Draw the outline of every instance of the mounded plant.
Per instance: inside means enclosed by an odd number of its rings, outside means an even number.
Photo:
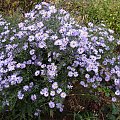
[[[93,23],[89,22],[87,26],[82,26],[76,23],[76,21],[71,17],[69,13],[62,9],[58,9],[53,5],[44,2],[36,5],[34,9],[28,13],[25,14],[24,20],[17,25],[11,27],[10,23],[6,22],[0,15],[0,69],[0,111],[3,112],[8,111],[12,112],[12,117],[15,116],[14,120],[18,118],[25,119],[30,119],[35,117],[32,115],[40,116],[40,114],[50,110],[58,109],[61,113],[64,108],[63,102],[65,98],[69,93],[73,86],[74,81],[78,81],[85,88],[90,88],[90,94],[94,94],[94,92],[99,91],[103,89],[107,90],[108,94],[107,95],[111,97],[111,101],[116,101],[120,96],[120,55],[113,50],[115,50],[115,46],[119,46],[120,41],[114,37],[114,31],[106,28],[104,24],[97,25],[96,27]]]

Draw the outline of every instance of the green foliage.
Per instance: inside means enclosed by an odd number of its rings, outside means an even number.
[[[81,113],[77,112],[79,113],[74,113],[74,120],[98,120],[98,118],[97,114],[95,114],[91,112],[82,112],[84,113],[80,112]]]
[[[120,114],[120,110],[118,106],[116,104],[112,103],[111,106],[109,106],[110,109],[108,113],[107,111],[106,119],[109,120],[119,120],[120,115],[119,117]]]
[[[58,6],[62,6],[62,7],[70,12],[71,12],[72,15],[76,18],[78,22],[87,24],[89,20],[90,21],[94,23],[98,23],[97,24],[101,22],[102,21],[110,28],[114,30],[115,30],[116,33],[120,33],[120,21],[119,23],[120,17],[120,11],[119,13],[120,7],[120,1],[118,0],[66,0],[68,1],[64,0],[65,1],[61,0],[58,0],[57,4]]]
[[[112,104],[104,106],[103,108],[98,111],[100,112],[95,113],[97,112],[88,111],[84,112],[80,112],[74,113],[74,120],[103,120],[101,119],[110,120],[119,120],[120,118],[119,114],[120,116],[120,111],[118,106],[116,104],[112,103]]]
[[[75,17],[78,22],[82,24],[82,23],[86,24],[90,21],[97,24],[101,22],[102,20],[106,25],[107,23],[107,27],[114,29],[116,33],[120,33],[120,21],[119,23],[120,17],[120,11],[119,13],[120,5],[120,1],[118,0],[66,0],[54,0],[58,7],[62,7],[70,12]],[[7,16],[8,21],[13,25],[12,27],[16,26],[21,19],[23,19],[23,17],[21,13],[20,14],[21,10],[23,14],[31,10],[36,3],[43,1],[41,0],[6,0],[2,2],[4,3],[0,3],[0,11],[8,14],[13,16]],[[13,111],[12,112],[11,118],[13,118],[15,116],[17,117],[13,119],[22,119],[26,120],[29,119],[33,119],[33,115],[32,114],[33,110],[30,105],[31,104],[25,104],[21,103],[19,107],[18,105],[15,109],[15,104],[17,103],[16,94],[15,92],[13,97],[9,96],[10,100],[10,101],[12,105],[10,109],[14,110],[17,109],[18,111]],[[105,119],[108,120],[119,120],[120,118],[119,114],[120,114],[119,108],[114,104],[111,104],[113,105],[109,107],[110,110],[107,115]],[[98,120],[97,116],[90,112],[79,113],[78,111],[78,113],[74,113],[74,120]],[[109,97],[111,91],[107,88],[104,87],[99,89],[99,92],[104,92],[105,94],[105,96]],[[54,20],[50,22],[51,28],[53,24],[54,26],[54,30],[56,30],[54,22]],[[49,116],[53,116],[53,111],[51,111]],[[56,21],[56,27],[58,28],[57,24],[58,25],[59,25]],[[17,112],[20,111],[18,112],[22,114],[17,114]],[[61,65],[59,65],[59,66],[61,70]],[[16,108],[22,108],[19,110]],[[30,72],[32,71],[28,71],[26,72]],[[27,74],[26,77],[27,78],[28,78]],[[27,117],[27,118],[24,117],[28,116]],[[8,120],[10,118],[9,116]],[[26,74],[28,73],[23,73]],[[37,105],[32,105],[35,106]]]

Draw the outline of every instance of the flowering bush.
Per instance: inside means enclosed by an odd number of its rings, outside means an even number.
[[[25,20],[14,27],[10,27],[10,23],[8,23],[0,16],[0,50],[0,97],[0,105],[1,111],[6,110],[10,111],[16,109],[20,113],[19,116],[26,114],[30,117],[33,113],[38,116],[41,111],[45,112],[48,108],[53,109],[57,108],[61,112],[63,111],[64,105],[62,104],[64,99],[69,93],[72,88],[72,84],[76,79],[83,86],[91,89],[91,91],[97,90],[99,88],[106,88],[111,90],[112,100],[115,101],[116,99],[115,95],[120,96],[120,55],[113,52],[116,45],[120,45],[120,41],[113,36],[114,30],[106,29],[104,24],[97,26],[90,22],[87,27],[81,26],[76,23],[73,18],[71,18],[69,13],[62,9],[56,9],[55,6],[49,4],[45,2],[36,5],[34,9],[28,13],[25,14]]]

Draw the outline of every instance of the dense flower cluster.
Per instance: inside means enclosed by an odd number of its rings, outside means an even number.
[[[62,113],[64,105],[62,103],[64,99],[72,88],[72,83],[74,80],[78,80],[82,86],[87,87],[94,89],[101,86],[105,86],[113,90],[114,94],[120,97],[120,55],[113,53],[114,47],[118,44],[120,44],[119,40],[115,39],[113,35],[114,31],[105,28],[104,24],[96,26],[90,22],[87,27],[78,25],[73,18],[71,18],[69,13],[62,9],[56,9],[55,6],[43,2],[35,6],[36,7],[30,12],[25,14],[25,20],[19,24],[14,28],[10,28],[10,23],[8,23],[0,16],[0,75],[0,93],[2,97],[1,101],[2,105],[2,110],[6,105],[11,106],[11,100],[16,100],[18,105],[20,101],[24,101],[31,102],[35,107],[36,111],[41,111],[45,106],[49,106],[51,108],[58,108]],[[113,101],[116,99],[113,94]],[[38,115],[38,112],[35,112],[35,115]]]

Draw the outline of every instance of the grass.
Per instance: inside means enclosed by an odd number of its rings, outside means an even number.
[[[107,26],[109,28],[113,29],[115,32],[120,34],[120,10],[119,12],[120,8],[120,0],[54,0],[54,3],[56,3],[58,7],[62,7],[68,11],[73,15],[71,16],[74,16],[78,22],[82,24],[82,23],[86,24],[90,21],[96,24],[102,23],[100,22],[103,21]]]

